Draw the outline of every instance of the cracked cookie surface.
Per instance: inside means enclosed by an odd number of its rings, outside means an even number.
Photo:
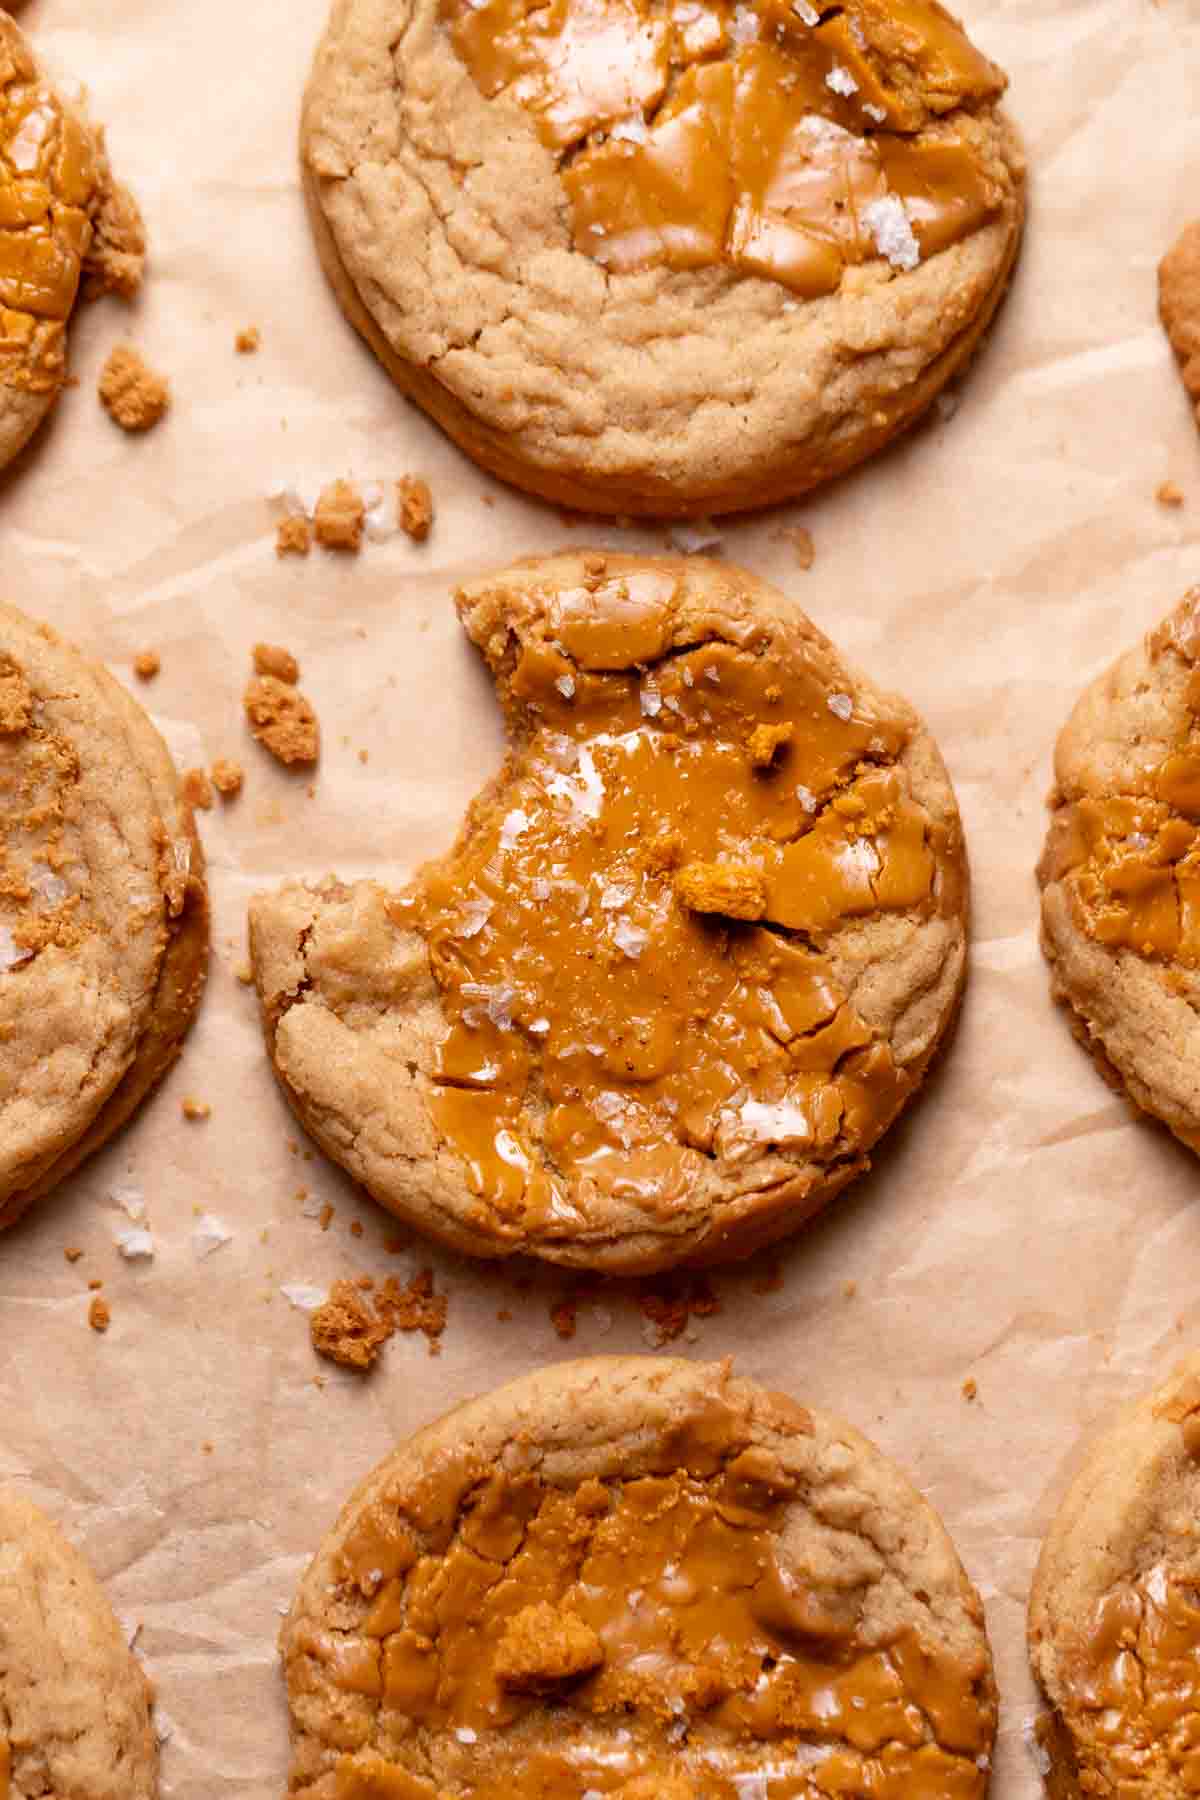
[[[685,515],[754,507],[804,491],[870,455],[914,419],[969,356],[1001,297],[1021,236],[1024,182],[1021,152],[997,102],[1005,80],[934,0],[855,0],[824,10],[772,0],[559,0],[537,9],[520,0],[337,0],[309,82],[302,124],[304,176],[319,253],[344,310],[398,382],[485,468],[546,498],[596,511]]]
[[[473,803],[455,848],[399,894],[370,883],[291,884],[251,902],[250,947],[269,1050],[292,1106],[322,1146],[396,1213],[459,1248],[487,1256],[526,1252],[574,1265],[633,1272],[742,1255],[796,1227],[867,1166],[870,1149],[916,1089],[955,1012],[965,968],[966,862],[954,796],[934,744],[910,708],[848,670],[825,638],[773,588],[716,561],[581,554],[533,560],[459,590],[458,614],[492,670],[514,746],[501,772]]]
[[[112,179],[102,132],[91,125],[46,82],[24,37],[6,12],[0,12],[0,468],[18,453],[53,405],[67,377],[67,327],[78,296],[113,290],[130,297],[140,285],[145,245],[141,218],[132,196]]]
[[[200,844],[165,746],[145,713],[108,673],[16,610],[0,605],[0,1043],[0,1226],[8,1225],[123,1123],[176,1055],[202,990],[207,957],[208,917]]]
[[[1050,826],[1038,873],[1042,888],[1042,939],[1056,998],[1067,1005],[1076,1031],[1106,1076],[1195,1150],[1200,1148],[1200,740],[1200,589],[1194,589],[1143,643],[1123,656],[1082,695],[1057,743]]]
[[[1196,1523],[1200,1507],[1200,1358],[1193,1354],[1157,1389],[1121,1411],[1091,1448],[1046,1537],[1030,1594],[1029,1637],[1032,1666],[1051,1708],[1038,1733],[1051,1762],[1046,1789],[1056,1799],[1184,1800],[1200,1783],[1200,1543]]]
[[[148,1687],[90,1566],[36,1507],[12,1492],[0,1491],[0,1800],[42,1800],[43,1796],[87,1796],[87,1800],[152,1800],[157,1791],[157,1748],[150,1720]]]
[[[997,1709],[981,1606],[937,1517],[896,1468],[849,1425],[732,1376],[728,1366],[642,1358],[596,1358],[544,1370],[454,1410],[387,1457],[351,1498],[306,1575],[280,1638],[294,1726],[291,1792],[303,1799],[495,1800],[514,1792],[555,1800],[610,1794],[628,1800],[820,1800],[831,1794],[871,1794],[878,1800],[979,1800],[986,1793]]]

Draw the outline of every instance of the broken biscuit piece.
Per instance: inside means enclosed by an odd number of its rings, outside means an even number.
[[[308,519],[303,514],[291,514],[278,521],[276,536],[276,553],[279,558],[288,555],[308,556],[311,543],[311,532]]]
[[[317,762],[319,754],[319,726],[313,707],[296,688],[274,676],[257,674],[248,684],[244,696],[244,707],[253,735],[272,755],[285,764],[305,764]]]
[[[252,651],[253,666],[256,674],[273,676],[285,683],[296,684],[300,675],[300,667],[295,657],[285,647],[257,642]]]
[[[429,485],[422,477],[404,476],[397,484],[397,517],[402,530],[415,542],[422,542],[428,537],[433,520],[433,501]]]
[[[773,764],[779,750],[791,742],[794,735],[794,726],[788,722],[779,724],[760,724],[752,731],[748,744],[748,754],[752,765],[757,768],[767,768]]]
[[[535,1693],[548,1691],[564,1681],[574,1680],[598,1667],[604,1660],[604,1651],[597,1633],[576,1615],[560,1611],[547,1602],[538,1602],[522,1609],[508,1620],[496,1652],[495,1673],[502,1686],[515,1691]]]
[[[317,543],[330,549],[356,554],[360,548],[365,524],[366,508],[361,494],[351,482],[339,479],[327,485],[319,495],[314,514],[314,530]]]
[[[149,430],[161,420],[171,403],[168,380],[151,369],[134,347],[126,345],[114,348],[103,367],[98,384],[98,394],[101,402],[115,423],[128,433],[141,433]]]
[[[765,916],[767,908],[767,888],[762,871],[754,864],[742,862],[719,863],[694,861],[684,866],[675,876],[675,891],[681,902],[693,912],[719,914],[742,920],[756,920]]]

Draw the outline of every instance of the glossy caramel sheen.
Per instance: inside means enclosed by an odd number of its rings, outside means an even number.
[[[531,112],[543,142],[560,157],[561,177],[572,204],[574,245],[616,272],[654,266],[693,269],[720,263],[777,280],[807,298],[835,291],[846,267],[880,253],[868,208],[890,195],[903,202],[921,256],[928,256],[976,230],[1000,206],[1001,192],[966,135],[928,127],[946,112],[994,99],[1004,80],[935,0],[854,0],[821,19],[801,0],[796,11],[783,0],[669,0],[554,0],[538,8],[524,0],[440,0],[452,41],[484,96],[507,95]]]
[[[1070,1679],[1071,1698],[1086,1718],[1086,1755],[1100,1762],[1114,1784],[1130,1782],[1129,1793],[1149,1792],[1153,1783],[1155,1792],[1200,1793],[1200,1591],[1157,1564],[1140,1577],[1116,1587],[1098,1606],[1084,1652]]]
[[[877,1800],[970,1800],[985,1793],[994,1714],[984,1653],[961,1659],[930,1649],[907,1628],[863,1640],[861,1588],[800,1579],[788,1560],[780,1534],[798,1484],[769,1449],[720,1447],[718,1431],[679,1451],[658,1473],[555,1487],[532,1471],[447,1470],[447,1494],[436,1476],[403,1507],[378,1502],[359,1520],[341,1555],[340,1576],[360,1626],[334,1631],[309,1627],[292,1648],[314,1659],[322,1682],[377,1704],[374,1746],[340,1760],[337,1800],[426,1800],[453,1792],[480,1800],[580,1800],[589,1793],[643,1800],[745,1800],[747,1775],[760,1776],[765,1800],[858,1795]]]
[[[589,1195],[627,1202],[663,1220],[705,1179],[714,1153],[733,1165],[777,1147],[813,1164],[870,1145],[892,1118],[911,1085],[840,987],[824,947],[837,929],[878,914],[957,908],[957,847],[913,800],[897,763],[911,723],[830,684],[828,654],[763,626],[744,644],[707,640],[665,656],[677,581],[665,568],[609,577],[600,558],[589,584],[552,595],[541,632],[527,638],[506,682],[525,734],[499,804],[480,808],[456,853],[388,907],[396,922],[424,933],[448,1026],[429,1103],[438,1129],[467,1164],[470,1185],[494,1214],[540,1229],[587,1227]]]
[[[6,16],[0,18],[0,383],[43,392],[59,386],[64,368],[64,331],[77,295],[82,262],[92,237],[88,211],[97,179],[92,143],[79,123],[39,78],[19,31]]]

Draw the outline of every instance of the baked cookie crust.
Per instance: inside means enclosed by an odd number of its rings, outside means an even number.
[[[269,1052],[288,1099],[316,1141],[396,1214],[454,1247],[488,1257],[524,1252],[576,1266],[631,1273],[740,1257],[796,1228],[868,1166],[871,1148],[915,1091],[954,1018],[965,972],[967,866],[954,794],[933,741],[909,706],[848,669],[830,643],[781,594],[736,568],[712,561],[583,553],[531,560],[459,590],[459,617],[491,667],[514,746],[503,768],[470,808],[457,845],[398,895],[370,882],[290,883],[250,904],[250,949]]]
[[[905,246],[848,266],[834,292],[800,296],[781,281],[730,266],[610,269],[575,245],[563,169],[577,166],[541,140],[534,117],[505,90],[486,98],[455,49],[442,0],[337,0],[307,88],[301,131],[303,180],[320,258],[344,311],[396,381],[478,463],[503,479],[555,502],[600,512],[685,516],[754,508],[798,494],[861,462],[915,420],[974,350],[1004,292],[1017,251],[1024,215],[1024,165],[1015,134],[994,100],[1004,79],[962,95],[932,74],[924,33],[941,29],[942,11],[923,6],[921,27],[909,22],[903,5],[864,0],[853,21],[888,91],[870,116],[845,111],[840,94],[856,84],[834,65],[837,94],[818,82],[819,130],[843,116],[869,137],[893,111],[922,144],[967,144],[992,201],[975,228],[912,265]],[[721,21],[731,55],[751,15],[765,40],[777,31],[769,0],[756,0]],[[789,29],[805,30],[803,6],[788,13]],[[637,107],[620,130],[642,130]]]
[[[361,1800],[384,1793],[412,1800],[495,1799],[506,1791],[573,1797],[590,1791],[637,1800],[738,1800],[786,1770],[797,1796],[856,1791],[896,1800],[921,1794],[985,1795],[997,1710],[982,1609],[938,1518],[891,1462],[843,1422],[733,1376],[728,1366],[631,1357],[589,1359],[548,1368],[458,1408],[395,1450],[352,1495],[305,1577],[280,1639],[294,1726],[290,1792],[304,1800]]]

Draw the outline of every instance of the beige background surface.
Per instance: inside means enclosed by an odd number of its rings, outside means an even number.
[[[81,318],[73,340],[79,385],[0,491],[0,573],[3,595],[65,629],[127,681],[136,650],[156,646],[165,666],[145,697],[183,764],[236,754],[248,768],[243,798],[202,819],[217,915],[212,987],[181,1066],[129,1132],[0,1245],[0,1474],[46,1505],[97,1564],[159,1687],[165,1725],[164,1790],[180,1800],[279,1793],[286,1769],[286,1724],[272,1641],[297,1575],[347,1490],[397,1438],[465,1395],[563,1354],[642,1349],[641,1317],[624,1292],[582,1310],[574,1344],[556,1338],[547,1311],[564,1286],[551,1275],[521,1293],[503,1271],[383,1251],[389,1221],[319,1157],[304,1162],[264,1059],[251,995],[235,982],[247,894],[289,873],[400,876],[441,846],[498,752],[498,721],[448,601],[453,583],[513,554],[591,539],[655,548],[662,533],[583,530],[490,484],[399,398],[341,318],[319,275],[298,201],[294,147],[297,101],[327,0],[33,0],[20,15],[48,60],[88,81],[121,175],[137,188],[152,233],[152,279],[131,317],[108,301]],[[821,499],[722,531],[725,553],[780,583],[877,679],[909,694],[938,733],[966,816],[976,895],[971,981],[960,1035],[925,1099],[882,1150],[875,1174],[785,1251],[780,1291],[755,1295],[748,1272],[715,1279],[724,1306],[689,1346],[848,1415],[905,1465],[945,1517],[987,1605],[1005,1701],[995,1796],[1034,1796],[1039,1785],[1021,1734],[1032,1704],[1022,1646],[1024,1599],[1038,1541],[1072,1465],[1078,1435],[1200,1337],[1200,1169],[1165,1133],[1129,1121],[1053,1012],[1036,943],[1034,880],[1053,737],[1077,689],[1200,577],[1200,445],[1155,317],[1154,262],[1194,203],[1200,148],[1200,16],[1189,0],[976,0],[968,19],[981,45],[1007,67],[1035,173],[1028,245],[1014,290],[956,411]],[[451,1296],[444,1355],[431,1361],[420,1337],[395,1339],[367,1382],[333,1370],[320,1390],[304,1320],[278,1290],[357,1271],[407,1273],[429,1259]],[[267,490],[278,480],[395,477],[411,469],[433,482],[439,518],[424,549],[394,537],[352,560],[275,561]],[[262,637],[293,648],[324,725],[326,748],[313,799],[246,740],[238,708],[250,643]],[[93,387],[104,353],[127,334],[171,377],[176,401],[168,422],[145,441],[125,440],[100,415]],[[129,1189],[143,1195],[158,1248],[153,1264],[126,1265],[113,1246]],[[202,1262],[191,1247],[197,1208],[225,1220],[233,1239]],[[115,1317],[103,1340],[85,1325],[87,1278],[102,1277]],[[817,562],[801,574],[780,524],[810,528]],[[339,1209],[327,1234],[301,1209],[298,1186]],[[234,356],[234,332],[256,322],[264,338],[256,358]],[[1188,494],[1182,513],[1154,503],[1165,476]],[[183,1094],[212,1103],[207,1124],[181,1119]]]

